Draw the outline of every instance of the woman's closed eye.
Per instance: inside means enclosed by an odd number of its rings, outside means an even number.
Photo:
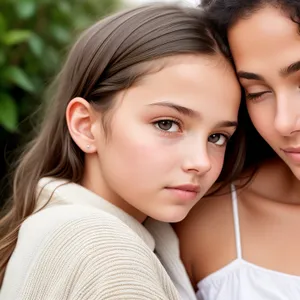
[[[262,91],[264,92],[251,93],[247,93],[246,91],[246,100],[253,101],[258,101],[263,100],[263,96],[272,92],[268,91]]]

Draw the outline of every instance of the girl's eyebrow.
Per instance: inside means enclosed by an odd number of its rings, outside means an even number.
[[[192,109],[179,105],[176,104],[171,102],[167,102],[163,101],[165,102],[158,102],[149,104],[149,106],[159,106],[168,107],[175,110],[184,115],[186,115],[195,118],[200,118],[201,120],[201,116],[200,113]]]
[[[222,121],[216,124],[216,127],[236,127],[238,126],[238,122],[236,121],[231,121],[227,120],[229,121]]]

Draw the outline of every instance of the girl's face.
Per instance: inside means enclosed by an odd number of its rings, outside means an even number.
[[[101,118],[90,128],[95,139],[86,158],[86,170],[84,185],[141,221],[147,216],[163,221],[170,222],[180,221],[208,190],[218,177],[222,168],[227,141],[235,131],[240,100],[240,88],[231,66],[220,56],[181,55],[164,60],[164,64],[157,72],[153,72],[146,76],[134,86],[118,94],[109,124],[110,128],[106,138],[102,129]]]
[[[228,37],[239,79],[246,92],[248,110],[252,121],[257,130],[276,152],[287,164],[298,179],[300,179],[300,42],[299,27],[290,18],[277,8],[267,6],[246,19],[240,20],[229,30]]]

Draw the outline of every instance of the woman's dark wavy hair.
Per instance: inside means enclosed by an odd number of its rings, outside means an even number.
[[[273,6],[283,11],[291,20],[299,25],[299,34],[300,32],[300,0],[202,0],[201,6],[205,13],[211,25],[218,33],[222,39],[225,45],[229,48],[227,33],[229,29],[242,19],[246,19],[259,10],[267,6]],[[265,160],[275,156],[275,153],[263,138],[258,134],[251,121],[247,111],[245,100],[243,99],[240,110],[240,124],[244,128],[246,136],[246,158],[244,168],[244,170],[250,168],[254,170]]]
[[[209,20],[212,21],[212,24],[217,30],[220,35],[227,44],[228,46],[227,35],[227,31],[241,19],[246,19],[256,12],[263,8],[267,6],[273,6],[280,9],[290,17],[292,21],[300,25],[300,0],[202,0],[201,6],[205,11],[207,15]],[[300,26],[299,31],[300,33]]]

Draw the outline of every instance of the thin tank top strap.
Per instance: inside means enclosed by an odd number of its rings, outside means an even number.
[[[233,214],[234,224],[235,236],[236,246],[237,258],[240,259],[242,258],[242,249],[241,244],[240,227],[239,221],[238,204],[238,200],[236,190],[234,184],[231,184],[231,192],[232,200]]]

